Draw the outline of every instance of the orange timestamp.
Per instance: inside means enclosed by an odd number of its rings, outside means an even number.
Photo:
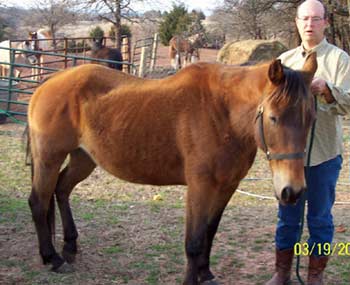
[[[294,254],[298,256],[309,256],[313,254],[316,255],[320,255],[331,256],[335,255],[344,256],[350,256],[350,242],[340,242],[332,244],[330,243],[314,243],[309,245],[307,242],[303,242],[305,243],[296,243],[294,246]]]

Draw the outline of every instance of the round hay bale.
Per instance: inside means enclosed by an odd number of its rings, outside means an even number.
[[[219,51],[217,59],[220,62],[227,64],[240,64],[248,62],[259,62],[263,61],[270,60],[277,57],[282,53],[286,51],[287,49],[283,44],[278,41],[264,40],[246,40],[244,41],[234,42],[230,42],[224,45],[224,47]]]

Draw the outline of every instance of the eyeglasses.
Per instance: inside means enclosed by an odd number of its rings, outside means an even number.
[[[297,19],[301,21],[306,22],[310,20],[311,20],[311,22],[317,23],[323,20],[324,20],[324,18],[316,16],[312,17],[307,16],[303,17],[297,17]]]

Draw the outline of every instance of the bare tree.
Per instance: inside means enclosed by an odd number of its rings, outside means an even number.
[[[116,47],[119,48],[121,47],[121,20],[125,19],[131,22],[136,22],[133,17],[138,14],[133,10],[132,5],[138,2],[142,2],[142,0],[77,0],[76,4],[81,5],[91,12],[97,14],[100,19],[111,23],[115,26],[115,31]]]
[[[350,12],[350,0],[328,0],[326,4],[329,12],[330,20],[330,30],[328,35],[328,39],[333,43],[339,46],[349,53],[350,49],[350,16],[349,18]]]
[[[289,38],[291,31],[295,32],[295,28],[292,23],[293,23],[295,9],[291,12],[296,1],[259,0],[225,0],[222,6],[215,11],[211,19],[217,21],[220,26],[223,26],[229,37],[237,40],[244,39],[261,39],[281,37],[283,34],[288,33]],[[293,16],[291,19],[291,13]]]
[[[71,1],[65,0],[34,0],[32,5],[32,9],[33,13],[27,20],[28,23],[34,24],[39,23],[48,27],[50,30],[54,38],[59,27],[60,27],[66,24],[74,22],[76,18],[76,14],[71,9],[74,7],[71,5]]]

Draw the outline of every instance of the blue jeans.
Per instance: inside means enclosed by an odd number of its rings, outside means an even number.
[[[342,163],[342,157],[339,155],[333,159],[309,168],[305,168],[305,175],[307,183],[307,187],[306,198],[308,202],[306,210],[307,212],[307,222],[309,233],[308,243],[310,248],[314,245],[319,246],[318,244],[332,243],[334,231],[333,217],[331,212],[335,199],[335,193],[336,183],[338,179]],[[275,240],[277,249],[281,250],[286,249],[291,249],[298,240],[301,228],[301,218],[302,202],[300,199],[296,205],[289,205],[285,206],[279,205],[278,218]],[[313,252],[318,256],[318,251]]]

